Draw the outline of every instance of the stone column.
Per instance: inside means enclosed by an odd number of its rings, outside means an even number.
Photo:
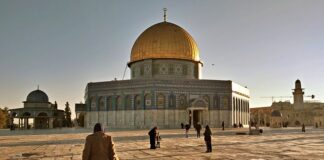
[[[36,128],[35,125],[35,118],[33,118],[33,128],[35,129]]]
[[[194,128],[193,120],[193,116],[194,112],[193,114],[194,110],[192,108],[191,113],[191,117],[190,115],[191,121],[191,127]]]
[[[229,125],[232,126],[235,122],[236,124],[236,106],[237,108],[236,98],[234,98],[234,100],[233,105],[234,103],[233,108],[233,120],[232,124]]]
[[[10,125],[11,129],[10,127],[11,130],[14,126],[14,118],[12,117],[10,117]]]
[[[24,129],[27,129],[28,125],[28,118],[24,118]]]
[[[52,129],[53,127],[53,118],[49,118],[49,128]]]
[[[242,110],[242,103],[241,99],[239,99],[238,112],[238,123],[237,121],[238,124],[242,123],[242,114],[241,116]]]

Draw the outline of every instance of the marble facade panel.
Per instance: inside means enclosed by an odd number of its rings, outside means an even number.
[[[135,111],[134,115],[134,119],[136,128],[144,128],[144,119],[145,115],[144,110],[135,110],[134,113]]]
[[[157,112],[155,116],[158,118],[156,118],[157,120],[157,126],[162,126],[166,125],[165,120],[165,111],[163,110],[156,110],[156,112]]]
[[[123,110],[119,111],[116,111],[116,120],[117,124],[115,124],[119,127],[117,128],[123,128],[121,127],[125,125],[124,121],[125,119],[125,115],[124,117],[125,111]]]
[[[127,127],[132,128],[134,127],[134,121],[135,123],[134,119],[135,111],[131,110],[127,110],[126,112],[125,110],[125,126],[129,126]]]

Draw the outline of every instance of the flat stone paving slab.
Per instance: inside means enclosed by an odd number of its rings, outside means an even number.
[[[324,159],[324,129],[315,129],[309,128],[306,133],[302,133],[299,128],[294,128],[274,129],[264,128],[264,134],[260,135],[236,135],[237,132],[247,132],[247,129],[227,129],[225,132],[218,129],[212,129],[213,135],[212,139],[213,153],[205,153],[206,149],[203,137],[197,139],[193,130],[191,130],[189,139],[184,137],[184,131],[179,129],[167,130],[159,130],[162,139],[161,144],[161,148],[154,150],[149,149],[149,142],[147,134],[147,130],[107,132],[114,137],[117,153],[120,159],[175,159],[195,160],[214,159],[253,159],[257,160],[266,159]],[[38,132],[33,132],[34,135],[23,135],[23,131],[7,132],[0,137],[0,159],[16,160],[20,159],[49,160],[81,159],[85,137],[91,133],[83,130],[74,130],[75,133],[68,133],[60,134],[61,130],[56,133],[49,130],[50,134],[46,134],[47,130],[43,130]]]

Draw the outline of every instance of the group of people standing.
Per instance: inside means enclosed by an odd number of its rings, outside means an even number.
[[[206,152],[212,152],[211,137],[212,133],[210,127],[207,125],[206,124],[204,135],[204,139],[206,144],[207,150]],[[184,129],[185,129],[185,137],[188,138],[189,136],[190,124],[183,125],[185,124],[181,123],[181,128]],[[202,127],[200,123],[198,122],[194,127],[196,131],[197,135],[197,138],[200,138],[200,134]]]
[[[112,137],[104,133],[104,129],[100,123],[96,123],[94,127],[93,134],[87,136],[83,152],[82,157],[83,160],[117,160],[119,159],[115,151],[114,143]],[[159,134],[158,129],[157,127],[153,127],[148,133],[148,134],[150,138],[150,149],[155,149],[160,147],[160,142],[161,138]],[[206,124],[204,135],[204,139],[206,144],[207,150],[206,152],[212,152],[212,150],[211,137],[212,133],[209,126],[207,125]],[[202,127],[198,122],[195,126],[195,128],[197,132],[197,138],[200,138],[200,132],[202,128]],[[186,127],[185,128],[186,132],[186,138],[188,138],[189,128],[190,130],[190,125],[188,124],[184,126],[182,123],[182,128]]]

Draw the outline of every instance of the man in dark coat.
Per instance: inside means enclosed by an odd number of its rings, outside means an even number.
[[[225,126],[224,122],[223,120],[221,126],[222,124],[222,129],[223,131]]]
[[[212,134],[210,129],[208,125],[206,125],[204,135],[204,139],[206,143],[207,151],[205,152],[212,152],[211,138],[211,134]]]
[[[150,149],[156,149],[156,144],[155,146],[156,141],[155,143],[157,131],[157,127],[155,127],[151,129],[148,134],[150,138]]]
[[[305,132],[305,126],[306,125],[302,124],[302,132]]]
[[[189,136],[188,134],[189,134],[190,125],[188,124],[185,125],[185,130],[186,138],[190,137]]]
[[[201,126],[199,122],[195,125],[195,128],[197,132],[197,138],[200,138],[200,132],[202,127]]]

